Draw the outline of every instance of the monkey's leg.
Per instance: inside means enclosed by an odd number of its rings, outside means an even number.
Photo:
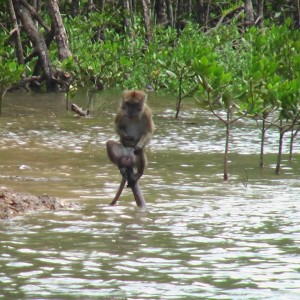
[[[117,194],[115,198],[120,196],[120,195],[124,187],[126,180],[127,182],[127,187],[130,187],[133,193],[136,202],[138,207],[140,207],[144,209],[146,208],[146,203],[143,195],[138,182],[134,177],[135,176],[134,169],[131,167],[122,167],[121,169],[120,167],[120,172],[122,175],[122,182],[123,184],[121,188],[121,184],[119,189],[120,190],[120,194]],[[111,206],[115,204],[117,200],[114,199],[111,204]]]
[[[113,206],[114,206],[119,199],[120,196],[124,188],[126,181],[126,180],[123,176],[119,186],[118,190],[114,198],[110,204],[108,205]]]
[[[110,204],[111,205],[115,205],[119,198],[123,190],[126,183],[126,181],[128,181],[128,185],[131,185],[131,175],[129,174],[133,173],[133,168],[135,161],[135,157],[133,153],[133,148],[124,147],[124,146],[117,142],[113,141],[107,141],[106,145],[107,151],[108,156],[112,163],[114,163],[119,169],[122,176],[122,180],[121,181],[117,192],[114,198]]]
[[[119,199],[120,196],[123,190],[127,180],[128,183],[128,187],[130,187],[133,193],[137,206],[141,208],[146,209],[146,203],[143,194],[137,181],[131,182],[127,179],[126,180],[126,176],[122,176],[122,179],[120,185],[116,194],[114,198],[110,204],[110,206],[114,206]],[[125,170],[128,171],[129,167]],[[130,172],[133,172],[133,170],[131,167],[132,171]]]
[[[118,190],[114,198],[110,204],[108,205],[114,206],[119,199],[120,196],[125,186],[127,180],[128,184],[128,188],[130,185],[130,181],[129,176],[128,174],[133,172],[133,168],[120,167],[120,172],[122,176],[122,177]]]
[[[138,182],[136,181],[134,185],[130,187],[133,193],[134,197],[138,207],[145,209],[146,209],[146,203],[143,195]]]
[[[117,142],[110,140],[106,142],[106,144],[107,154],[110,160],[113,164],[118,165],[118,163],[121,157],[122,157],[123,151],[123,146]]]
[[[127,187],[130,187],[132,191],[136,202],[138,207],[140,207],[144,209],[146,209],[146,203],[142,192],[139,185],[138,180],[141,176],[140,174],[136,173],[134,173],[134,170],[135,169],[127,167],[126,169]]]
[[[137,153],[135,153],[135,164],[137,168],[137,169],[136,173],[132,172],[128,174],[128,186],[133,186],[142,176],[146,167],[147,163],[147,158],[144,150],[142,149]]]

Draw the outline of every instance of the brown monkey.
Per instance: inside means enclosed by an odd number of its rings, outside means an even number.
[[[128,187],[130,187],[133,193],[136,202],[139,207],[145,208],[146,204],[138,182],[139,181],[132,181],[131,177],[134,171],[134,167],[136,163],[135,160],[134,148],[130,147],[125,147],[121,144],[117,142],[113,141],[107,141],[107,150],[109,158],[112,162],[116,161],[122,175],[122,179],[119,186],[118,190],[115,196],[110,205],[115,205],[119,198],[124,188],[127,180],[128,184]]]
[[[118,191],[111,205],[114,205],[117,201],[127,181],[129,187],[131,187],[134,193],[135,186],[142,175],[147,164],[147,159],[145,153],[145,146],[149,143],[154,131],[154,124],[152,118],[151,110],[146,103],[147,95],[142,91],[131,90],[127,91],[124,91],[120,107],[115,118],[116,131],[120,137],[120,143],[112,141],[108,141],[106,145],[109,158],[114,164],[118,166],[123,177]],[[135,187],[140,191],[139,186]]]

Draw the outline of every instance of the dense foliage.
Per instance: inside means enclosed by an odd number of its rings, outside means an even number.
[[[263,156],[266,131],[272,126],[277,127],[279,132],[279,146],[276,173],[280,173],[280,167],[283,139],[286,132],[292,131],[292,143],[299,127],[300,73],[300,31],[296,28],[299,23],[299,1],[286,1],[283,6],[281,1],[217,1],[204,5],[202,1],[174,1],[146,1],[100,1],[95,4],[91,1],[60,2],[61,22],[56,33],[66,30],[68,41],[65,46],[66,54],[60,55],[61,47],[58,42],[56,47],[49,42],[49,60],[53,74],[51,78],[68,92],[75,86],[92,86],[97,89],[108,88],[146,88],[173,94],[176,99],[176,117],[178,117],[185,97],[194,97],[201,106],[210,110],[226,126],[226,143],[224,163],[224,179],[228,179],[227,162],[228,158],[230,129],[236,121],[243,117],[249,117],[258,121],[262,131],[260,165],[263,166]],[[17,39],[13,39],[10,33],[12,18],[0,10],[4,20],[0,29],[0,58],[2,69],[0,77],[1,99],[7,89],[15,84],[22,73],[23,78],[31,78],[22,85],[27,88],[37,78],[42,89],[44,75],[32,78],[32,70],[39,71],[37,60],[27,59],[16,62],[14,55]],[[32,45],[26,41],[26,33],[21,31],[20,36],[24,57],[32,55]],[[48,22],[47,6],[41,1],[40,15]],[[43,28],[49,36],[52,31],[40,20],[38,26]],[[25,1],[8,0],[9,5],[24,5]],[[62,86],[62,73],[68,79]],[[53,15],[50,16],[52,27],[54,23]],[[33,36],[32,43],[36,41]]]

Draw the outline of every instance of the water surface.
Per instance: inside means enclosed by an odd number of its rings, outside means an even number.
[[[190,102],[184,106],[180,121],[173,120],[175,101],[170,97],[149,94],[149,103],[152,107],[157,130],[148,150],[149,167],[140,183],[149,209],[142,211],[136,207],[130,191],[126,190],[118,206],[112,208],[107,205],[113,197],[120,179],[118,172],[108,161],[105,150],[105,140],[117,138],[113,129],[113,114],[118,105],[119,91],[95,94],[93,105],[93,117],[79,118],[66,111],[64,95],[50,94],[20,94],[8,95],[4,102],[3,116],[0,120],[0,185],[19,191],[38,195],[43,193],[82,204],[78,210],[38,212],[0,223],[0,298],[5,299],[284,299],[300,299],[300,221],[299,144],[295,146],[295,159],[291,163],[285,155],[281,176],[274,175],[277,147],[277,133],[274,129],[268,133],[266,167],[262,172],[258,167],[259,133],[255,123],[245,119],[239,122],[231,137],[230,180],[227,184],[222,181],[222,157],[224,145],[224,128],[211,114]],[[88,101],[83,92],[74,101],[84,107]]]

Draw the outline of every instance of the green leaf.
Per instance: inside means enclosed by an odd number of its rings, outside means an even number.
[[[208,58],[206,56],[202,56],[204,57],[201,57],[200,61],[203,67],[204,66],[208,66],[209,62]]]
[[[232,74],[230,73],[223,73],[221,77],[221,82],[224,83],[228,83],[230,82],[232,78]]]
[[[177,78],[176,74],[169,70],[166,70],[166,73],[172,78]]]
[[[166,62],[163,61],[159,59],[157,59],[157,61],[161,66],[166,67]]]
[[[9,65],[9,70],[11,73],[15,72],[17,68],[17,64],[14,62],[10,62]]]

